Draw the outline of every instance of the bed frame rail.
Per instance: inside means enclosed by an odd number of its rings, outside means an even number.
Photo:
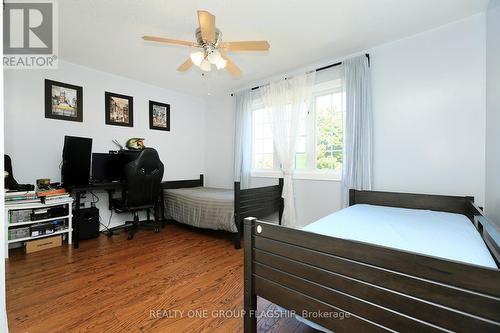
[[[500,267],[500,233],[498,229],[493,225],[484,217],[482,209],[476,205],[473,201],[467,201],[467,208],[468,214],[481,235],[489,250],[495,260],[498,267]]]
[[[284,227],[260,221],[255,218],[245,218],[244,330],[248,333],[256,332],[256,297],[260,296],[303,317],[335,332],[421,331],[430,332],[456,331],[461,332],[500,332],[500,270],[443,259],[366,243],[342,239]],[[490,247],[490,251],[498,250],[498,243],[483,220],[482,212],[469,197],[440,197],[434,202],[428,195],[396,195],[385,193],[368,194],[357,191],[351,203],[365,203],[458,212],[474,218],[485,240],[489,237],[496,247]]]

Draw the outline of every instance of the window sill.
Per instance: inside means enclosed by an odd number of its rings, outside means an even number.
[[[301,171],[296,171],[293,176],[293,179],[306,180],[332,181],[341,182],[341,174],[339,173],[314,172]],[[282,171],[272,170],[252,170],[251,173],[251,177],[264,178],[278,178],[283,177]]]

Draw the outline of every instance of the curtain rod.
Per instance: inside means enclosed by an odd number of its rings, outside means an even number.
[[[313,71],[317,72],[335,67],[341,65],[342,65],[343,62],[339,62],[318,68],[314,70]],[[253,90],[257,90],[260,88],[268,85],[269,84],[264,84],[264,85],[251,88],[252,92]],[[370,66],[370,56],[367,52],[365,55],[368,61],[368,66]],[[234,96],[234,92],[229,95]],[[287,80],[286,76],[285,79],[286,80]]]

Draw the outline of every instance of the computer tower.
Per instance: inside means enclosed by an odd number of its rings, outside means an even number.
[[[63,159],[61,171],[61,179],[63,186],[67,187],[72,186],[85,185],[89,184],[90,171],[91,161],[92,139],[88,138],[69,136],[65,136],[63,152]]]
[[[79,224],[79,240],[83,240],[95,238],[99,237],[99,209],[95,207],[80,209],[78,215],[76,214],[76,210],[73,211],[75,222]]]

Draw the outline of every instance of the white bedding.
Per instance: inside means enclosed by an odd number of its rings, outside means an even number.
[[[480,235],[470,220],[464,215],[426,210],[409,209],[359,204],[341,210],[304,227],[303,230],[334,237],[365,242],[452,260],[494,268],[498,268]],[[318,330],[330,332],[324,328],[303,318],[296,316],[298,320]]]
[[[480,235],[470,220],[464,215],[426,210],[409,209],[359,204],[341,210],[325,217],[303,228],[304,230],[340,238],[360,241],[428,255],[493,268],[497,268],[496,264]]]

